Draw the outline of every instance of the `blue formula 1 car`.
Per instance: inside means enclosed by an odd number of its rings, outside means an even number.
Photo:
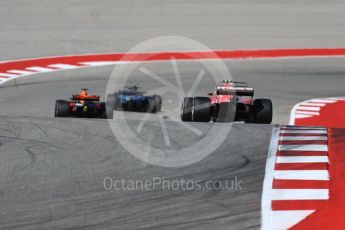
[[[107,101],[113,101],[115,110],[133,111],[138,112],[144,112],[155,113],[161,111],[162,101],[161,96],[157,95],[145,95],[145,91],[139,91],[138,83],[132,83],[131,86],[124,90],[120,90],[116,93],[107,95]]]

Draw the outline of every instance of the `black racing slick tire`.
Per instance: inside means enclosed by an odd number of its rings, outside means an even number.
[[[106,109],[106,105],[105,104],[107,103],[101,102],[100,105],[101,109],[100,114],[100,118],[103,119],[107,119]]]
[[[254,102],[254,121],[255,123],[266,124],[270,124],[272,121],[273,112],[273,108],[271,100],[267,99],[256,99]]]
[[[194,104],[193,108],[192,117],[193,121],[198,122],[209,122],[211,118],[211,99],[208,97],[194,97]]]
[[[146,112],[149,113],[156,113],[158,110],[157,111],[158,103],[157,99],[154,95],[153,97],[148,99],[148,102],[146,108]]]
[[[111,98],[108,99],[112,100],[113,104],[114,111],[115,110],[119,110],[121,107],[119,96],[119,95],[117,92],[113,94]],[[109,94],[108,96],[110,96]]]
[[[70,116],[70,112],[69,103],[67,101],[61,100],[57,100],[55,104],[55,117],[68,117]]]
[[[113,119],[113,115],[114,111],[116,98],[115,98],[114,94],[108,94],[106,99],[105,106],[102,117],[104,119]]]
[[[189,97],[185,97],[182,103],[181,110],[181,120],[184,121],[189,122],[187,121],[192,121],[192,117],[193,103],[193,98]]]
[[[156,112],[160,112],[162,107],[162,97],[159,95],[154,95],[154,99],[156,102]]]

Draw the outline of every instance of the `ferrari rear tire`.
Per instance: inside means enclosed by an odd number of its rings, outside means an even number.
[[[68,101],[61,100],[57,100],[55,104],[55,117],[68,117],[70,114],[70,110]]]
[[[209,122],[211,118],[211,99],[208,97],[195,97],[194,100],[194,104],[193,108],[192,117],[193,121],[198,122]]]
[[[266,124],[270,124],[272,121],[273,112],[273,108],[271,100],[267,99],[256,99],[254,102],[254,121],[255,123]]]
[[[187,121],[192,121],[192,117],[193,103],[193,98],[189,97],[185,97],[182,103],[181,110],[181,120],[184,121],[189,122]]]

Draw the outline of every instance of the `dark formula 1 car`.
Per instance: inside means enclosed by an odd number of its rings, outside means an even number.
[[[215,93],[208,94],[208,97],[186,97],[182,103],[181,116],[182,121],[208,122],[212,120],[215,122],[222,122],[243,121],[249,123],[255,123],[270,124],[272,121],[272,102],[268,99],[254,99],[254,88],[249,88],[247,84],[242,82],[235,82],[227,80],[223,80],[216,88]]]
[[[120,90],[113,94],[109,94],[107,97],[109,101],[113,101],[115,111],[116,110],[134,111],[139,112],[146,112],[155,113],[161,111],[162,101],[161,96],[157,95],[145,95],[146,92],[142,91],[139,91],[139,87],[138,87],[137,83],[132,83],[132,85],[125,90]]]
[[[69,101],[63,100],[57,100],[55,106],[55,117],[91,117],[107,119],[113,119],[113,104],[110,103],[100,102],[100,97],[95,95],[88,95],[87,89],[82,89],[81,93],[76,95],[72,96]]]

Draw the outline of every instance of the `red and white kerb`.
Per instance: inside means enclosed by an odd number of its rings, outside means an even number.
[[[315,211],[329,199],[329,176],[328,137],[328,132],[326,128],[320,127],[303,127],[285,126],[277,129],[273,135],[271,145],[277,145],[270,147],[269,160],[268,158],[264,184],[262,204],[263,218],[262,229],[287,229],[297,224]]]

